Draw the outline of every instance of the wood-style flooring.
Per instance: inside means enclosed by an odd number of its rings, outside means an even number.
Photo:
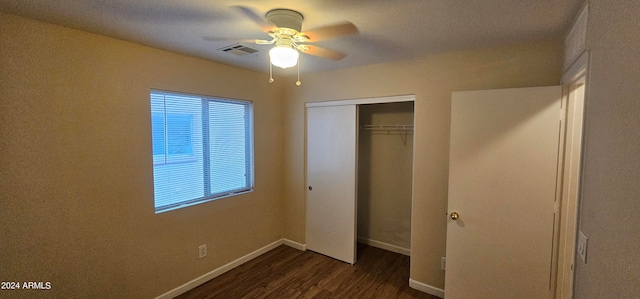
[[[408,287],[409,273],[409,257],[366,245],[358,244],[358,261],[354,266],[310,251],[300,251],[284,245],[278,247],[177,297],[177,298],[346,298],[352,299],[361,298],[419,298],[436,299],[436,297]]]

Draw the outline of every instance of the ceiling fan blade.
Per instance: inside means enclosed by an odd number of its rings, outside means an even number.
[[[205,37],[201,37],[205,40],[214,42],[225,41],[231,41],[241,43],[258,43],[256,39],[243,39],[233,38],[217,37],[203,36]]]
[[[358,30],[354,24],[350,22],[347,21],[343,22],[318,28],[308,31],[302,33],[302,35],[306,35],[309,39],[310,42],[314,42],[348,35],[357,34]]]
[[[268,40],[259,40],[257,39],[252,41],[255,42],[257,44],[263,45],[268,44],[274,44],[276,41],[276,39]]]
[[[338,60],[340,60],[346,56],[345,54],[332,50],[311,45],[304,45],[306,49],[303,53],[319,57],[337,61]]]
[[[252,8],[244,6],[238,5],[233,5],[235,6],[230,6],[235,9],[251,20],[259,26],[265,32],[271,31],[276,26],[261,16],[252,9]]]

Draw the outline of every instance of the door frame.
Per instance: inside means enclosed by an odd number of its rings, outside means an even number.
[[[351,105],[374,104],[392,103],[399,102],[415,102],[415,95],[400,95],[396,96],[379,97],[367,98],[354,99],[336,100],[325,101],[311,102],[305,102],[305,108],[314,107],[332,106]]]
[[[554,281],[556,298],[572,298],[575,279],[575,256],[579,214],[580,200],[582,194],[584,137],[584,117],[586,109],[586,100],[588,92],[588,79],[590,55],[590,51],[584,51],[565,72],[561,80],[563,87],[563,97],[562,101],[563,113],[563,126],[562,147],[559,157],[558,184],[557,193],[559,214],[558,225],[559,229],[554,239],[557,245],[556,259],[554,264],[556,277]],[[566,119],[573,118],[568,110],[570,100],[582,101],[583,109],[577,113],[582,113],[581,122],[577,125],[581,127],[580,144],[578,163],[567,165],[565,160],[567,147],[571,141],[568,136]],[[571,184],[577,184],[576,196],[563,198],[567,184],[564,180],[566,172],[578,174],[574,182],[567,182]],[[581,99],[576,99],[575,90],[582,85],[584,89]]]
[[[307,135],[307,117],[308,108],[334,106],[355,105],[357,107],[364,104],[379,104],[405,102],[412,102],[415,104],[415,100],[416,96],[412,94],[405,95],[389,96],[353,99],[333,100],[326,101],[308,102],[305,103],[305,121],[304,150],[304,175],[305,187],[304,214],[305,223],[304,221],[305,241],[307,238],[308,230],[308,226],[307,222],[308,218],[308,194],[306,190],[308,185],[309,185],[307,171],[308,171],[307,158],[308,147]],[[357,193],[355,197],[356,212],[354,216],[356,228],[356,233],[354,236],[354,241],[357,249]],[[414,145],[412,161],[412,173],[415,169],[415,141]],[[357,151],[357,144],[356,147],[356,166],[358,162]],[[412,191],[411,198],[413,208],[413,201],[414,195]],[[415,105],[414,106],[414,125],[415,123]],[[356,185],[357,183],[357,173],[353,173],[356,177]],[[414,126],[414,137],[416,134],[416,130]],[[356,134],[356,139],[358,138],[358,134]]]

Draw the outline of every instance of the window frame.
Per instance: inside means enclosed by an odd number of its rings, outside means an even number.
[[[254,132],[254,116],[253,101],[249,100],[226,98],[222,97],[156,89],[150,89],[149,94],[151,135],[151,152],[153,160],[152,166],[154,193],[153,198],[155,214],[162,213],[220,199],[253,192],[255,187]],[[211,184],[210,179],[211,165],[208,151],[211,145],[209,141],[209,121],[205,113],[209,113],[209,102],[238,104],[244,106],[245,111],[244,138],[246,173],[246,186],[212,194],[210,186],[204,189],[209,188],[208,194],[201,197],[185,199],[169,204],[158,206],[156,202],[156,192],[155,188],[156,182],[155,168],[159,166],[183,163],[198,162],[198,158],[195,153],[198,150],[202,150],[203,184],[206,186]],[[202,114],[200,134],[196,133],[197,125],[193,118],[195,114],[185,114],[191,117],[190,132],[190,139],[192,150],[191,154],[162,156],[168,155],[168,133],[165,129],[164,144],[165,155],[155,155],[153,145],[153,110],[151,103],[154,94],[158,94],[191,98],[195,101],[199,100],[202,106],[200,110]],[[194,140],[202,139],[201,149],[197,149]],[[184,113],[172,113],[166,112],[164,122],[165,126],[167,121],[166,115],[174,114],[179,115]]]

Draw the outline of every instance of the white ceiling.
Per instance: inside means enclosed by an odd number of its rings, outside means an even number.
[[[260,16],[275,8],[290,8],[304,15],[303,31],[343,21],[350,21],[358,27],[359,34],[319,42],[315,45],[341,52],[348,56],[338,62],[305,55],[301,59],[301,73],[328,70],[422,57],[428,54],[521,42],[562,38],[584,0],[307,0],[303,1],[285,0],[173,0],[0,0],[0,10],[49,22],[190,55],[261,72],[268,72],[267,52],[271,46],[244,44],[261,51],[254,55],[239,56],[215,50],[237,43],[232,39],[270,39],[256,24],[231,6],[239,5],[251,8]]]

